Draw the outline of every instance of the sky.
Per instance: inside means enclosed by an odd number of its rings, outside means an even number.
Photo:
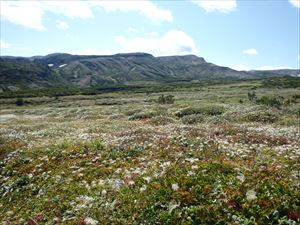
[[[65,1],[10,1],[0,0],[1,31],[0,40],[0,55],[24,56],[45,55],[56,52],[75,54],[82,54],[105,55],[129,52],[146,52],[157,56],[180,55],[192,54],[203,57],[206,61],[240,70],[263,69],[300,68],[300,0],[219,0],[159,1],[137,0],[131,1],[121,0],[99,1],[77,1],[73,0]]]

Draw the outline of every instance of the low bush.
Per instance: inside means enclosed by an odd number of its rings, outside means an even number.
[[[181,120],[183,124],[194,124],[201,123],[205,120],[204,119],[203,115],[199,114],[193,114],[191,115],[187,115],[182,117]]]
[[[248,92],[248,97],[249,101],[253,101],[257,99],[256,92],[254,91],[250,92]]]
[[[246,115],[245,116],[245,120],[248,122],[256,122],[269,123],[273,123],[277,121],[279,117],[278,116],[278,115],[272,112],[268,111],[260,111],[258,112],[252,112]]]
[[[14,103],[18,106],[23,106],[24,105],[24,101],[23,98],[17,98],[16,102]]]
[[[300,94],[296,94],[291,97],[296,100],[296,99],[300,99]]]
[[[148,112],[140,112],[132,115],[127,118],[130,120],[139,120],[152,118],[159,115],[159,113],[157,112],[150,111]]]
[[[212,116],[219,115],[223,114],[225,110],[224,109],[223,107],[219,106],[211,105],[213,106],[207,106],[195,108],[191,107],[186,108],[179,111],[175,113],[176,116],[180,118],[181,118],[188,115],[198,114],[202,114]]]
[[[174,123],[174,120],[172,118],[164,116],[158,116],[151,118],[149,122],[150,124],[158,126],[159,125],[166,125],[172,123]]]
[[[267,96],[263,96],[263,97],[256,99],[256,103],[259,104],[266,105],[266,106],[278,108],[278,109],[283,105],[284,99],[283,97],[277,97]]]
[[[130,110],[125,112],[125,115],[129,116],[133,116],[133,115],[141,112],[143,110],[139,109],[133,109],[135,110]]]
[[[166,96],[163,95],[159,96],[159,97],[157,101],[157,103],[162,104],[173,104],[175,100],[174,101],[174,96],[172,95],[168,95]]]
[[[109,116],[109,119],[115,120],[124,118],[124,114],[123,114],[115,113],[117,114],[113,114]]]

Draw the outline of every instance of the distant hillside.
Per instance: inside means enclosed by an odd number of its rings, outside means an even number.
[[[95,55],[73,55],[62,53],[55,53],[44,56],[38,56],[26,58],[22,57],[14,57],[8,56],[0,57],[0,87],[1,91],[12,90],[52,87],[102,87],[120,85],[150,84],[183,81],[189,82],[202,80],[221,79],[247,79],[271,76],[282,76],[300,74],[299,70],[293,71],[288,70],[268,71],[253,71],[249,72],[241,71],[237,71],[227,67],[218,66],[214,64],[206,62],[203,58],[193,55],[177,56],[155,57],[146,53],[134,53],[110,55],[99,56]]]
[[[300,70],[294,69],[282,69],[278,70],[262,70],[264,71],[258,70],[253,70],[249,72],[251,73],[260,76],[268,77],[269,76],[287,76],[300,77]]]

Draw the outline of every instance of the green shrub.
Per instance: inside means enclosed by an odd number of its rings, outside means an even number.
[[[259,104],[265,105],[267,106],[274,107],[279,109],[283,104],[283,102],[284,98],[282,97],[274,97],[264,96],[258,99],[256,99],[256,103]]]
[[[203,115],[199,114],[193,114],[191,115],[187,115],[181,118],[182,123],[185,124],[194,124],[201,123],[205,120],[204,119]]]
[[[135,114],[139,113],[143,110],[139,109],[132,109],[134,110],[130,110],[124,113],[126,114],[124,115],[131,116]]]
[[[175,115],[176,116],[180,118],[181,118],[188,115],[197,114],[199,113],[197,108],[193,108],[189,107],[188,108],[182,109],[176,112]]]
[[[159,97],[157,101],[157,103],[162,104],[173,104],[175,100],[174,101],[174,96],[172,95],[168,95],[166,96],[163,95],[159,96]]]
[[[300,116],[300,109],[297,105],[294,105],[290,106],[287,110],[287,111],[289,114],[293,114],[297,116]]]
[[[16,102],[14,103],[18,106],[23,106],[24,105],[24,101],[23,98],[17,98]]]
[[[124,114],[120,114],[116,113],[117,114],[113,114],[109,116],[109,119],[115,120],[124,118]]]
[[[296,100],[296,99],[300,99],[300,94],[296,94],[291,97]]]
[[[268,87],[275,88],[273,87],[288,88],[295,88],[300,87],[300,79],[296,77],[286,76],[284,77],[276,77],[268,78],[262,81],[262,86],[264,87]]]
[[[253,101],[257,99],[256,92],[254,91],[250,92],[248,92],[248,97],[249,101]]]
[[[22,176],[18,178],[17,178],[14,184],[16,186],[14,187],[19,187],[27,185],[30,181],[29,180],[28,176]]]
[[[158,116],[151,118],[149,122],[151,122],[149,123],[157,126],[160,125],[166,125],[172,123],[174,123],[174,120],[172,118],[164,116]]]
[[[159,115],[158,112],[155,112],[152,111],[148,112],[142,112],[134,114],[128,117],[130,118],[127,119],[132,120],[137,120],[148,119]]]
[[[206,107],[197,108],[189,107],[181,110],[175,113],[176,116],[180,118],[181,118],[188,115],[198,114],[202,114],[211,116],[220,115],[224,113],[224,108],[220,106],[204,106]]]
[[[249,113],[249,114],[245,116],[246,121],[251,122],[256,122],[269,123],[273,123],[277,121],[278,119],[278,115],[274,113],[266,111],[261,111],[259,112],[255,112]]]

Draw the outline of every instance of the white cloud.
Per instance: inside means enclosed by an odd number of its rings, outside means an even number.
[[[42,19],[44,12],[44,10],[40,7],[38,2],[28,1],[0,1],[1,10],[0,11],[1,19],[6,20],[12,23],[39,30],[46,30],[42,23]]]
[[[0,49],[5,49],[10,47],[11,45],[8,43],[7,43],[0,39]]]
[[[71,18],[78,18],[85,19],[94,17],[92,10],[95,7],[100,7],[109,12],[115,11],[130,12],[138,12],[155,23],[159,23],[165,21],[172,21],[173,19],[171,11],[159,8],[152,2],[144,0],[136,1],[76,1],[74,0],[62,1],[4,1],[0,0],[1,7],[0,14],[2,19],[15,24],[42,31],[46,29],[43,23],[43,17],[46,12],[62,15]]]
[[[234,65],[236,66],[232,66],[231,68],[238,71],[247,71],[251,70],[248,66],[244,65]]]
[[[292,4],[294,7],[299,8],[300,8],[300,0],[289,0],[290,4]]]
[[[82,18],[89,18],[93,17],[92,11],[89,6],[86,2],[76,1],[1,1],[1,8],[0,12],[1,16],[1,19],[6,20],[12,23],[41,31],[46,30],[45,26],[43,24],[43,16],[45,12],[49,12],[57,14],[61,14],[68,17],[73,18],[77,17]]]
[[[165,22],[163,21],[169,22],[173,21],[173,17],[171,12],[172,11],[159,8],[152,2],[147,0],[131,1],[124,0],[120,1],[90,1],[90,4],[94,6],[98,6],[109,12],[120,11],[125,12],[134,11],[138,12],[146,17],[152,21],[152,22],[156,23]]]
[[[87,2],[83,1],[74,1],[71,0],[67,1],[42,1],[38,2],[40,3],[39,7],[43,9],[45,11],[49,11],[56,14],[60,14],[73,19],[74,18],[79,18],[83,19],[90,18],[94,17],[94,16],[90,7],[90,6]]]
[[[288,69],[293,69],[291,67],[285,66],[261,66],[255,69],[258,70],[273,70]]]
[[[178,55],[191,54],[198,54],[198,51],[192,38],[182,31],[172,30],[160,37],[137,37],[130,39],[126,38],[123,36],[119,36],[115,37],[115,41],[122,46],[121,52],[145,52],[150,53],[156,56]]]
[[[69,28],[69,26],[67,22],[59,20],[56,21],[56,26],[58,29],[65,30]]]
[[[245,51],[244,49],[243,54],[252,55],[257,55],[258,53],[258,52],[255,48],[251,48],[246,50]]]
[[[196,4],[202,8],[206,10],[204,11],[211,12],[218,11],[223,13],[227,13],[231,12],[235,10],[237,6],[236,0],[192,0],[192,2]]]

